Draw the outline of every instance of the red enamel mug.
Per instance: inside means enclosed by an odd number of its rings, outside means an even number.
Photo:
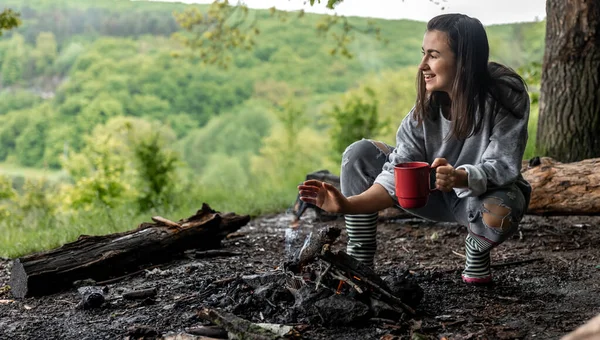
[[[430,172],[436,168],[431,168],[429,164],[425,162],[406,162],[397,164],[394,169],[396,196],[401,207],[408,209],[412,209],[424,207],[427,204],[430,193],[437,189],[431,187]]]

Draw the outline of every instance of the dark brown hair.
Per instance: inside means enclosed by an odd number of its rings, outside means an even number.
[[[445,92],[437,91],[427,94],[423,75],[420,69],[417,76],[417,97],[415,111],[416,117],[419,123],[428,117],[435,119],[441,106],[450,106],[451,135],[459,139],[464,139],[479,132],[481,128],[487,99],[491,96],[493,108],[492,112],[497,112],[496,105],[500,106],[517,117],[522,117],[523,113],[514,109],[506,96],[506,90],[510,89],[519,92],[525,91],[526,85],[524,81],[515,71],[501,64],[489,62],[489,46],[486,32],[481,22],[477,19],[461,14],[444,14],[432,18],[427,25],[427,31],[437,30],[446,33],[450,48],[455,55],[456,65],[456,75],[453,82],[450,96]]]

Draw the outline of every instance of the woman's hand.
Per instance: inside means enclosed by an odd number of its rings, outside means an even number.
[[[466,171],[461,169],[457,170],[444,158],[436,158],[430,167],[436,168],[436,188],[444,192],[449,192],[453,190],[453,188],[463,188],[468,186],[468,177]]]
[[[298,186],[300,200],[314,205],[330,213],[341,213],[345,212],[345,208],[348,204],[348,199],[336,188],[332,185],[328,183],[315,180],[309,180]]]

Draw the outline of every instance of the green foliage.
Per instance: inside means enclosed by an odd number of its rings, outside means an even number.
[[[155,132],[138,141],[134,141],[133,151],[136,157],[138,164],[138,171],[140,182],[140,193],[137,201],[141,212],[166,206],[171,202],[176,183],[175,174],[177,158],[173,151],[166,148],[164,137],[157,132]]]
[[[5,160],[9,154],[15,150],[16,141],[27,127],[29,123],[29,118],[28,114],[32,111],[12,111],[5,115],[0,117],[0,146],[0,160]]]
[[[0,91],[0,116],[7,114],[11,111],[15,111],[30,108],[41,102],[41,98],[38,96],[28,91],[19,89],[9,90]]]
[[[113,208],[131,203],[137,194],[134,190],[134,187],[130,184],[133,176],[129,171],[128,162],[121,155],[114,153],[115,141],[109,136],[104,136],[104,138],[89,140],[82,153],[71,156],[65,167],[75,181],[75,185],[64,187],[62,191],[62,199],[65,204],[65,208],[69,209],[90,211],[94,209]]]
[[[19,164],[29,167],[39,167],[43,166],[42,162],[45,150],[45,146],[47,130],[47,122],[43,118],[38,116],[31,120],[19,136],[15,139],[15,150],[14,150],[16,158]]]
[[[54,65],[55,72],[60,76],[65,76],[69,71],[81,54],[85,51],[85,47],[79,43],[70,43],[67,47],[62,50],[56,59]]]
[[[330,9],[334,9],[335,6],[340,3],[344,1],[342,0],[327,0],[327,2],[326,7]],[[320,4],[322,2],[319,0],[310,0],[310,5],[314,7],[315,1]]]
[[[230,112],[223,114],[210,120],[206,126],[200,129],[190,132],[188,136],[181,141],[182,156],[193,169],[202,175],[204,168],[208,165],[210,156],[214,154],[224,154],[234,158],[239,158],[242,164],[247,168],[249,156],[257,154],[261,147],[264,139],[271,131],[271,117],[268,112],[268,107],[260,102],[252,101]]]
[[[0,201],[8,200],[13,199],[17,195],[15,190],[13,189],[12,182],[9,177],[2,175],[0,175]]]
[[[527,83],[532,105],[539,103],[540,90],[541,82],[542,64],[539,62],[532,62],[520,67],[517,71],[523,78]]]
[[[254,36],[260,32],[252,23],[247,24],[248,10],[246,5],[240,4],[236,6],[230,6],[228,0],[214,1],[204,14],[198,7],[190,7],[179,13],[174,13],[175,18],[179,25],[187,32],[176,33],[176,38],[195,55],[199,56],[202,61],[208,64],[214,64],[224,67],[228,66],[232,58],[229,52],[234,49],[250,49],[254,44]]]
[[[388,122],[380,122],[378,112],[378,103],[375,98],[375,94],[371,88],[365,88],[368,100],[367,102],[358,97],[352,97],[343,104],[343,106],[336,105],[326,114],[331,118],[332,122],[330,133],[332,153],[335,161],[341,162],[342,154],[348,145],[356,141],[364,138],[368,139],[377,136],[382,128],[386,126]]]
[[[54,34],[51,32],[41,32],[36,39],[36,46],[32,53],[32,58],[35,64],[35,74],[40,75],[52,72],[51,68],[55,61],[57,57],[57,45]]]
[[[20,17],[20,13],[16,12],[10,9],[4,9],[0,14],[0,36],[2,36],[4,30],[9,30],[20,25],[21,23]]]
[[[23,37],[15,33],[10,41],[8,49],[4,54],[4,60],[2,60],[1,68],[0,68],[2,84],[6,86],[15,84],[19,82],[23,76],[25,67],[27,49],[25,45]]]
[[[129,205],[136,202],[141,211],[165,205],[170,200],[175,181],[175,169],[177,157],[167,146],[174,140],[174,132],[137,118],[116,117],[105,124],[97,126],[92,135],[88,138],[82,152],[71,155],[65,161],[65,167],[75,182],[73,186],[65,186],[62,192],[64,201],[69,203],[64,206],[77,209],[92,210],[96,204],[112,209],[121,205]]]
[[[327,159],[327,149],[322,146],[327,144],[326,138],[319,134],[307,125],[306,109],[293,101],[289,101],[276,114],[278,121],[278,126],[273,128],[270,135],[265,139],[258,155],[253,157],[251,161],[252,175],[264,182],[279,185],[291,185],[299,182],[310,172],[333,165]]]

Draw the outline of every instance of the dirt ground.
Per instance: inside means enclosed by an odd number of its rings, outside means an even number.
[[[600,217],[571,216],[567,217],[528,216],[523,219],[519,232],[492,253],[494,285],[484,287],[467,286],[460,279],[465,228],[455,224],[435,223],[417,219],[387,219],[379,223],[376,272],[381,275],[400,269],[409,269],[411,278],[424,289],[424,298],[418,306],[416,316],[402,320],[374,320],[356,327],[325,327],[317,325],[296,325],[305,339],[558,339],[600,312]],[[206,322],[198,317],[197,311],[204,307],[217,307],[230,298],[225,281],[233,285],[236,277],[278,271],[295,243],[285,245],[294,234],[298,241],[311,231],[328,226],[341,226],[341,221],[319,222],[313,211],[307,211],[296,234],[290,233],[291,214],[285,213],[257,218],[241,229],[244,236],[222,242],[225,249],[242,255],[198,259],[188,255],[174,261],[105,286],[107,301],[100,308],[85,310],[76,307],[81,298],[75,288],[46,297],[14,300],[6,287],[10,274],[10,259],[0,260],[0,339],[112,339],[135,338],[145,332],[148,338],[184,333]],[[253,322],[278,322],[276,313],[260,313],[234,309],[236,315]],[[158,293],[155,299],[127,300],[120,298],[125,291],[156,287]],[[347,235],[343,232],[333,248],[344,249]],[[215,282],[223,283],[216,289]]]

